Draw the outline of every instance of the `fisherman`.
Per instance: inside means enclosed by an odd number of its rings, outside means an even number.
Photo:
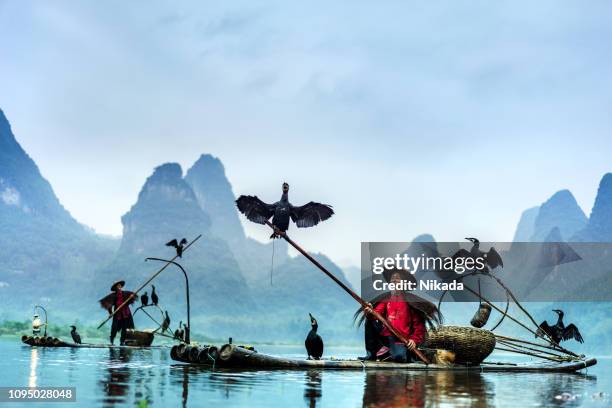
[[[389,356],[393,361],[406,363],[415,361],[414,351],[418,345],[424,341],[426,333],[426,323],[432,327],[435,323],[440,323],[441,318],[437,307],[430,302],[410,293],[401,291],[394,291],[376,298],[373,305],[369,304],[364,309],[367,318],[365,325],[365,336],[367,356],[362,359],[370,360],[385,359]],[[382,272],[388,282],[397,284],[403,281],[412,281],[416,282],[415,278],[404,270],[395,269]],[[381,322],[377,321],[372,313],[373,309],[389,322],[388,323],[409,341],[405,344],[393,335]]]
[[[121,330],[120,339],[120,345],[124,345],[126,337],[127,329],[133,329],[134,325],[133,318],[129,306],[131,304],[136,300],[136,296],[132,296],[133,292],[123,290],[126,281],[121,280],[114,283],[111,287],[111,293],[99,301],[102,307],[108,311],[110,315],[115,311],[111,328],[110,339],[111,344],[114,344],[114,340],[118,331]],[[118,308],[129,298],[129,302],[117,311]]]

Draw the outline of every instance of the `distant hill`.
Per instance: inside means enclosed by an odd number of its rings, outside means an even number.
[[[61,204],[48,181],[43,177],[35,163],[19,145],[3,112],[0,109],[0,318],[11,316],[18,310],[22,318],[25,309],[29,316],[32,305],[40,303],[66,310],[80,303],[79,296],[73,296],[79,288],[86,287],[99,265],[110,260],[118,245],[117,240],[102,237],[95,234],[88,228],[78,223]]]

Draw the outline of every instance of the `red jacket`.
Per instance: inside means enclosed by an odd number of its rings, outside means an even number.
[[[391,295],[388,299],[379,303],[374,310],[382,315],[393,327],[407,338],[418,344],[424,340],[426,331],[422,317],[405,301],[402,295]],[[381,335],[388,336],[392,335],[386,327],[383,327]]]

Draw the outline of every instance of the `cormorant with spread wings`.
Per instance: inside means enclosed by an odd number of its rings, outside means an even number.
[[[544,338],[544,333],[546,333],[554,342],[558,344],[562,341],[574,339],[582,344],[584,341],[577,327],[573,324],[565,325],[563,321],[564,312],[555,308],[554,312],[558,314],[558,319],[556,325],[549,325],[546,320],[541,323],[536,333],[536,337],[540,337]]]
[[[290,219],[300,228],[311,227],[316,225],[321,221],[329,219],[334,213],[332,207],[328,205],[315,202],[310,202],[302,206],[294,206],[288,201],[289,184],[283,182],[282,189],[282,195],[280,201],[273,204],[267,204],[262,201],[256,196],[241,195],[236,201],[237,206],[240,212],[244,214],[250,221],[261,224],[265,224],[272,216],[272,223],[279,231],[286,232],[289,227]],[[276,232],[269,237],[272,238],[277,238]]]
[[[481,271],[484,273],[489,273],[490,269],[494,269],[500,266],[503,268],[503,261],[501,257],[495,248],[491,247],[487,253],[479,249],[480,241],[475,238],[464,238],[473,243],[472,248],[468,251],[464,249],[461,249],[454,254],[452,258],[471,258],[475,259],[480,257],[484,258],[485,264],[485,268]]]

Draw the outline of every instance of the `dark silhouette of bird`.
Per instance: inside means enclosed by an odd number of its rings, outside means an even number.
[[[165,311],[165,317],[162,323],[161,327],[161,331],[162,333],[168,330],[171,322],[169,315],[167,311]]]
[[[144,306],[148,306],[149,297],[148,296],[146,290],[143,295],[141,295],[140,299],[141,301],[141,305]]]
[[[250,221],[261,224],[265,224],[272,216],[272,223],[279,232],[287,232],[291,220],[300,228],[311,227],[317,225],[320,221],[324,221],[330,218],[334,213],[332,206],[315,202],[310,202],[302,206],[294,206],[288,201],[289,183],[283,183],[282,188],[282,195],[280,201],[273,204],[267,204],[262,201],[256,196],[241,195],[236,201],[237,207]],[[275,238],[279,235],[276,230],[269,238]]]
[[[453,259],[460,258],[470,258],[474,259],[479,258],[484,258],[485,265],[481,272],[485,273],[489,273],[491,269],[494,269],[500,266],[503,268],[503,261],[501,257],[494,247],[491,247],[487,253],[479,249],[480,241],[475,238],[464,238],[467,240],[472,242],[473,244],[472,248],[468,251],[464,249],[459,250],[453,255]]]
[[[175,339],[182,340],[184,339],[184,330],[182,329],[183,323],[182,325],[182,321],[179,322],[179,327],[175,330],[174,335]]]
[[[308,355],[308,359],[311,359],[311,357],[316,360],[320,359],[323,353],[324,347],[323,341],[321,337],[317,332],[318,328],[318,322],[309,312],[309,316],[311,321],[311,329],[306,338],[305,343],[306,350]]]
[[[81,337],[77,331],[75,326],[70,326],[72,329],[70,333],[74,343],[78,344],[82,344]]]
[[[152,304],[156,306],[158,305],[159,299],[157,294],[155,290],[155,286],[153,285],[152,284],[152,289],[151,298]]]
[[[552,311],[558,314],[558,319],[556,325],[549,325],[546,320],[541,323],[536,333],[536,337],[540,337],[544,338],[544,333],[546,333],[554,342],[558,344],[562,341],[574,339],[580,343],[583,343],[584,341],[577,327],[573,324],[565,325],[563,321],[564,313],[563,311],[556,309]]]
[[[182,258],[184,247],[187,243],[188,241],[184,238],[183,237],[179,243],[176,238],[170,241],[165,244],[166,246],[173,247],[176,249],[176,253],[178,257]]]

